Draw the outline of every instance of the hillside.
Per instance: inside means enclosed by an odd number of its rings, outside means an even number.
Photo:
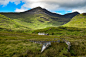
[[[69,27],[73,27],[82,28],[86,28],[86,13],[81,14],[77,15],[71,19],[71,21],[64,25],[63,26]]]
[[[11,19],[20,25],[24,26],[28,28],[31,28],[32,30],[36,29],[40,29],[48,27],[57,27],[62,25],[70,21],[72,17],[80,13],[77,12],[71,13],[65,15],[61,15],[54,13],[52,13],[47,10],[40,7],[35,7],[37,8],[34,8],[30,10],[24,12],[16,13],[0,13],[0,14],[4,15],[9,18]]]
[[[33,29],[39,29],[49,27],[55,26],[59,26],[67,22],[69,19],[63,20],[65,18],[60,18],[60,21],[59,19],[58,21],[59,17],[54,17],[42,14],[36,14],[32,15],[24,13],[22,14],[17,14],[19,15],[13,14],[4,15],[8,17],[9,15],[9,19],[10,18],[19,24],[30,28]]]
[[[27,28],[24,26],[19,24],[15,21],[5,16],[0,14],[0,29],[12,31],[10,30],[26,30],[31,28]]]

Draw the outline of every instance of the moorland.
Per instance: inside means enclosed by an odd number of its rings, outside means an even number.
[[[49,11],[40,7],[38,7],[27,11],[18,13],[0,13],[0,57],[86,57],[86,21],[85,23],[86,19],[86,13],[83,13],[81,14],[77,12],[70,13],[63,15],[58,14],[49,12]],[[66,40],[71,42],[71,45],[70,52],[67,52],[67,46],[66,44],[62,42],[58,43],[51,43],[52,45],[48,48],[42,53],[41,54],[41,50],[42,44],[38,44],[28,41],[31,40],[45,41],[52,40],[53,41],[58,40],[53,38],[57,38],[59,39],[64,38]],[[48,33],[50,35],[38,35],[39,31],[40,32]]]

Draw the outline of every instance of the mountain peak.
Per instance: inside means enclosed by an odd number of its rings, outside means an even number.
[[[37,7],[24,12],[22,13],[34,14],[47,14],[47,12],[50,12],[44,8],[43,8],[39,6]]]
[[[41,9],[43,8],[39,6],[34,9]]]
[[[75,11],[76,12],[72,12],[74,13],[81,14],[79,12]]]

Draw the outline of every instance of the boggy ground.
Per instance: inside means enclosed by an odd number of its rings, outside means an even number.
[[[72,34],[72,36],[68,34],[67,36],[65,35],[60,36],[56,35],[41,35],[33,34],[25,33],[21,32],[23,33],[17,32],[12,32],[4,31],[0,31],[0,57],[79,57],[86,56],[86,35],[84,34],[80,36],[76,34],[76,35],[73,36]],[[56,40],[53,38],[59,38],[57,39],[64,38],[66,40],[70,41],[71,43],[71,45],[70,52],[67,52],[67,48],[68,46],[64,43],[63,42],[59,43],[52,43],[52,45],[48,48],[42,53],[41,54],[41,49],[42,45],[30,42],[29,43],[29,39],[36,40],[40,41],[40,40],[42,41],[47,39],[51,40],[49,39]]]

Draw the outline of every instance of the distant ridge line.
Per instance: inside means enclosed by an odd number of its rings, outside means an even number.
[[[33,8],[29,10],[22,12],[0,12],[0,14],[24,14],[22,13],[32,14],[38,14],[38,13],[39,12],[36,11],[41,10],[40,11],[39,13],[46,14],[51,16],[58,17],[68,18],[72,18],[78,14],[81,14],[79,12],[75,12],[64,14],[66,15],[61,15],[57,13],[53,13],[44,8],[38,7],[34,8]],[[35,12],[38,12],[37,13],[35,13]]]

